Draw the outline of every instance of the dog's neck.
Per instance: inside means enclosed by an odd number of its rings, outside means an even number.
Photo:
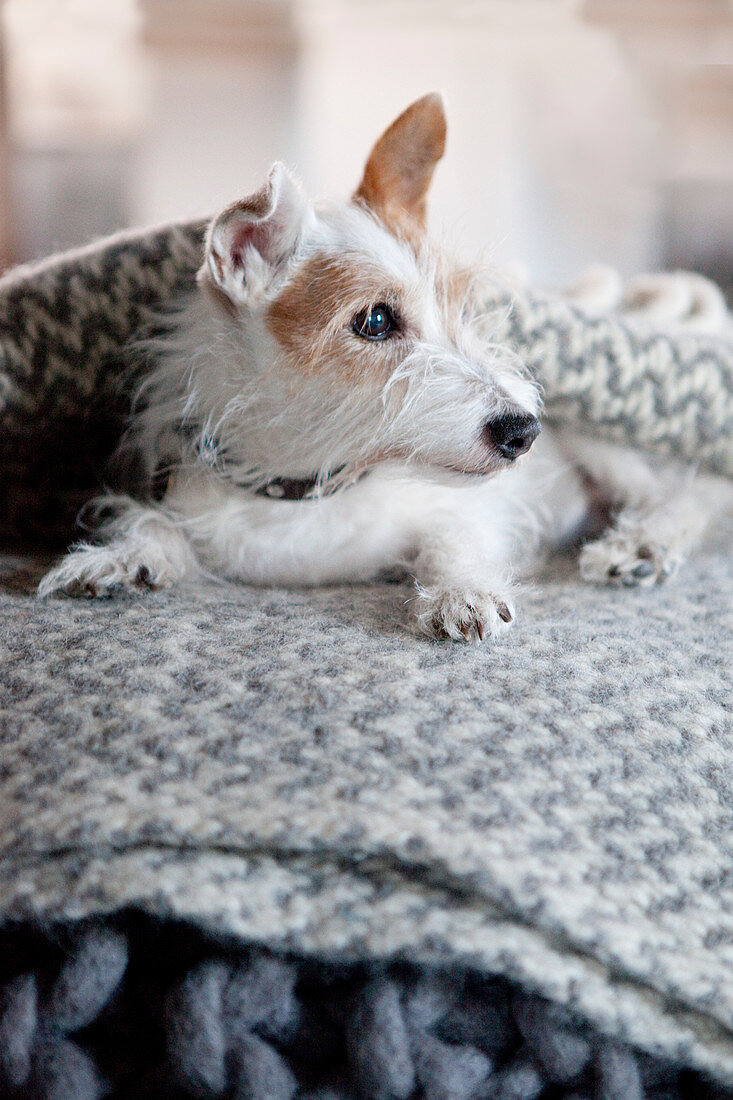
[[[340,489],[347,488],[366,475],[366,470],[346,481],[338,476],[343,473],[342,469],[334,471],[331,477],[325,480],[321,474],[315,473],[307,477],[296,478],[285,476],[270,478],[264,483],[260,480],[240,476],[227,460],[226,452],[213,437],[205,436],[198,425],[191,421],[181,421],[177,429],[178,434],[189,437],[198,460],[218,477],[254,494],[274,500],[299,501],[320,496],[328,496]]]

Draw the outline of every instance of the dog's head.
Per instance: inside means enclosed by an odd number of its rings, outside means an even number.
[[[425,236],[426,196],[434,170],[444,151],[446,126],[442,97],[430,94],[410,106],[378,140],[369,157],[361,182],[350,202],[312,205],[282,165],[274,165],[262,190],[225,209],[211,223],[199,282],[214,323],[211,338],[217,349],[215,376],[198,380],[199,397],[229,454],[263,476],[327,476],[340,469],[353,473],[378,462],[392,459],[464,473],[488,474],[506,466],[530,447],[539,430],[537,389],[520,374],[515,357],[477,336],[473,305],[475,277],[453,264]]]

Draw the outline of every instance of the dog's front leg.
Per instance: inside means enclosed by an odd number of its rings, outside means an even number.
[[[171,519],[157,509],[136,503],[131,498],[108,496],[95,503],[98,513],[109,511],[113,515],[99,526],[100,544],[83,543],[73,548],[41,581],[38,592],[43,597],[60,592],[76,596],[102,597],[126,590],[160,589],[199,571],[198,563],[187,539]]]
[[[476,641],[496,638],[508,629],[514,619],[513,586],[499,546],[483,545],[473,532],[461,526],[455,517],[442,516],[420,538],[418,554],[411,567],[416,580],[417,594],[415,605],[416,620],[421,631],[433,637],[463,641]]]

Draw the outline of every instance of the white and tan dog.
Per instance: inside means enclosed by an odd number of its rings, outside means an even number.
[[[102,528],[103,543],[78,546],[42,580],[40,595],[61,591],[101,596],[119,589],[156,588],[205,572],[253,584],[308,585],[367,580],[401,564],[415,577],[417,624],[430,635],[467,640],[498,636],[514,618],[513,577],[528,564],[539,541],[557,542],[577,531],[589,506],[601,497],[625,508],[606,537],[585,547],[580,566],[588,579],[652,583],[674,570],[682,547],[699,525],[699,511],[677,492],[673,510],[644,462],[611,448],[538,437],[539,394],[509,350],[478,337],[470,306],[475,278],[430,244],[425,233],[426,193],[446,139],[442,98],[430,94],[407,109],[376,143],[352,201],[313,206],[281,165],[274,166],[263,189],[219,213],[210,226],[197,292],[176,313],[173,335],[158,348],[158,367],[144,388],[131,439],[144,455],[149,475],[164,467],[170,474],[163,501],[147,504],[120,496],[101,499],[98,512],[115,511]]]

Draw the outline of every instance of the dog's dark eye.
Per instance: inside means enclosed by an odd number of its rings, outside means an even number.
[[[379,303],[361,311],[355,315],[352,321],[352,329],[358,336],[371,340],[379,340],[387,338],[396,328],[395,318],[386,303]]]

